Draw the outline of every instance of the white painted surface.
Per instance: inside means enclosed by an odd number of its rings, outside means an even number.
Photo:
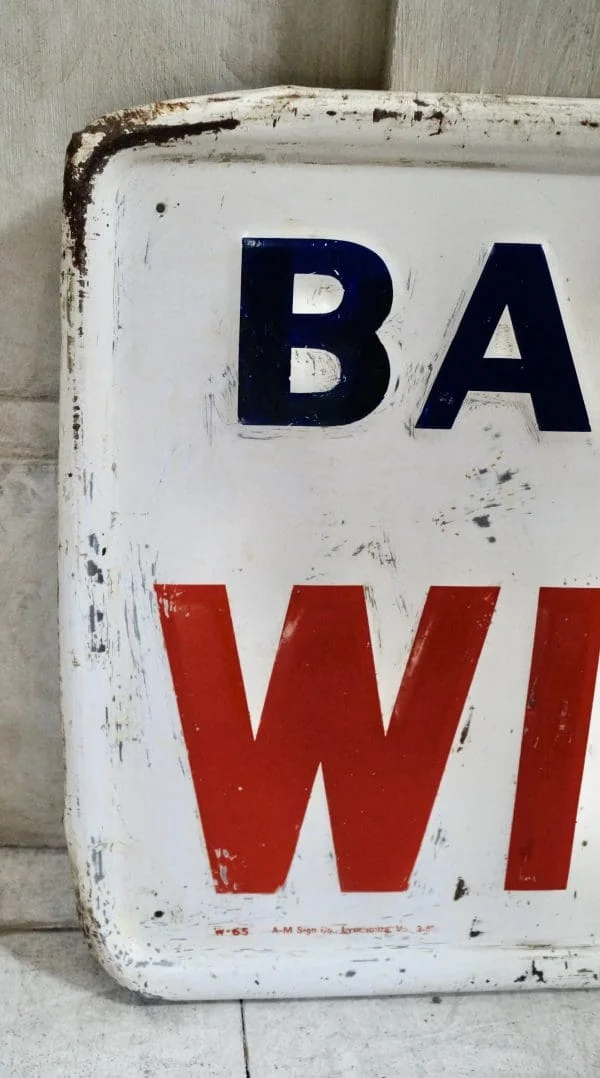
[[[596,0],[463,0],[397,0],[389,49],[387,84],[391,89],[578,97],[600,97],[600,69],[598,63],[600,43],[600,10]]]
[[[74,260],[65,284],[64,394],[62,401],[62,653],[68,773],[67,827],[89,930],[102,960],[123,983],[170,998],[371,993],[593,983],[599,961],[596,939],[600,879],[584,848],[597,826],[599,803],[591,765],[586,769],[569,889],[528,894],[504,892],[504,877],[538,588],[591,585],[598,581],[596,540],[598,395],[596,385],[598,245],[591,227],[598,194],[597,106],[444,99],[281,91],[220,102],[206,99],[107,123],[107,149],[116,129],[241,120],[239,128],[115,154],[95,179],[85,232],[86,262],[82,270],[79,233],[68,236]],[[466,749],[456,740],[407,893],[340,893],[322,787],[317,781],[287,884],[274,894],[214,894],[153,593],[156,582],[228,585],[252,720],[256,728],[290,590],[295,584],[358,584],[372,589],[371,632],[383,713],[390,711],[427,589],[433,585],[501,585],[501,597],[468,701],[475,717]],[[240,236],[253,234],[359,239],[383,254],[395,282],[395,303],[382,332],[392,366],[390,389],[380,409],[350,429],[240,429],[235,407]],[[592,435],[540,435],[525,397],[511,404],[482,394],[467,403],[453,431],[413,432],[434,363],[439,363],[477,274],[493,242],[534,240],[547,248],[592,424]],[[75,177],[103,135],[103,127],[86,135],[73,163]],[[476,526],[482,502],[493,518],[495,545]],[[588,760],[593,760],[599,727],[595,709]],[[216,927],[241,927],[240,937],[219,938]],[[370,557],[371,543],[389,545],[389,556]],[[457,880],[467,880],[469,894],[456,901]],[[90,634],[90,604],[103,614]],[[441,828],[449,837],[443,850],[434,839]],[[395,204],[412,214],[380,211]],[[504,468],[517,485],[497,479]]]

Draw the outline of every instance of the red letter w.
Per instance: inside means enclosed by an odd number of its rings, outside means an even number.
[[[218,892],[274,893],[286,880],[317,771],[321,765],[342,891],[375,892],[401,891],[407,888],[496,603],[498,588],[440,587],[430,588],[386,734],[382,721],[363,588],[358,586],[300,586],[293,588],[257,735],[252,731],[225,586],[156,585],[161,621],[213,877]]]

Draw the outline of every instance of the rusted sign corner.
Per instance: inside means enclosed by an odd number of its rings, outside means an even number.
[[[85,237],[87,210],[92,200],[94,182],[112,156],[121,150],[144,144],[165,145],[191,136],[207,134],[218,136],[221,132],[236,130],[244,121],[270,119],[275,107],[279,113],[288,106],[295,115],[303,101],[311,103],[311,111],[315,108],[315,99],[320,100],[324,116],[336,117],[336,110],[326,111],[329,99],[337,98],[342,106],[352,95],[355,99],[360,93],[348,94],[289,85],[236,94],[226,93],[194,98],[156,102],[143,107],[128,109],[106,115],[72,136],[67,149],[64,176],[63,210],[67,230],[65,247],[70,250],[73,269],[83,278],[86,273],[86,241]]]
[[[74,269],[83,277],[86,272],[86,242],[85,237],[87,210],[91,202],[94,182],[112,156],[122,150],[144,143],[163,145],[189,136],[208,132],[216,134],[223,130],[232,130],[239,126],[240,120],[231,116],[190,123],[183,118],[195,102],[188,100],[174,100],[108,114],[72,136],[67,149],[64,176],[63,210],[67,227],[67,241]],[[160,122],[170,116],[170,123]],[[213,96],[211,103],[217,102],[218,98]]]

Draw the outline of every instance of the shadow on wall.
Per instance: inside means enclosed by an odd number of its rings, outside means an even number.
[[[320,0],[306,0],[301,5],[295,0],[284,0],[274,7],[264,4],[262,20],[259,5],[256,12],[257,18],[250,21],[247,52],[239,47],[243,38],[241,25],[236,27],[230,44],[226,44],[222,55],[229,71],[244,86],[294,83],[300,85],[355,89],[375,89],[382,88],[391,13],[391,0],[330,0],[326,5]],[[265,35],[262,51],[269,60],[261,65],[261,78],[257,79],[256,56],[256,36]],[[239,20],[247,20],[247,5],[240,4]]]
[[[60,258],[60,194],[41,201],[30,213],[19,216],[0,233],[0,359],[2,375],[0,384],[1,452],[22,459],[0,459],[0,686],[0,844],[64,845],[62,827],[63,769],[58,707],[56,463],[51,459],[36,459],[39,441],[44,457],[56,441],[42,430],[55,413],[52,404],[37,403],[21,407],[2,404],[2,399],[18,397],[44,401],[55,397],[58,390],[60,326],[58,285]],[[29,433],[19,425],[24,422],[32,424]]]
[[[56,464],[52,461],[17,460],[0,462],[0,596],[3,604],[0,620],[0,747],[0,844],[62,845],[63,764],[58,712],[56,479]]]
[[[30,978],[37,983],[37,997],[43,1001],[43,979],[55,980],[64,992],[64,985],[78,993],[84,992],[97,1000],[105,1000],[118,1006],[161,1007],[160,1001],[147,999],[117,984],[100,966],[90,951],[80,931],[67,929],[50,933],[28,932],[9,934],[0,937],[0,948],[5,954],[5,962],[9,955],[21,968],[21,978]]]
[[[0,397],[14,396],[47,399],[56,397],[58,389],[60,338],[59,292],[61,194],[57,190],[56,197],[42,201],[29,213],[18,218],[0,234],[0,346],[2,376],[0,386]]]

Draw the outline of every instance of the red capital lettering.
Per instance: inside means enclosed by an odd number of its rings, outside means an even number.
[[[387,732],[382,722],[363,587],[355,586],[298,586],[293,588],[257,734],[252,731],[225,586],[156,585],[161,621],[213,878],[217,892],[274,893],[286,880],[317,771],[322,767],[341,890],[361,892],[403,891],[407,888],[496,603],[499,589],[478,587],[433,587],[428,594]]]
[[[540,592],[523,734],[514,812],[505,883],[507,890],[562,890],[567,886],[600,648],[600,588],[542,588]]]

